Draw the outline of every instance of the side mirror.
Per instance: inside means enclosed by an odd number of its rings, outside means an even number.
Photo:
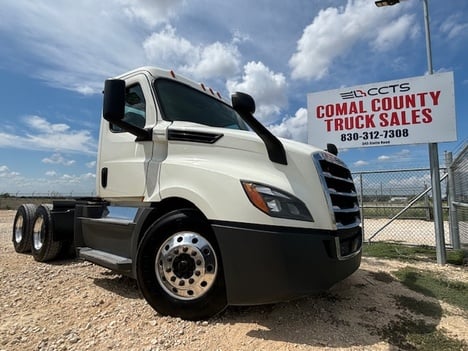
[[[105,81],[103,105],[103,118],[111,123],[136,136],[136,141],[148,141],[152,140],[152,133],[150,129],[144,129],[129,123],[124,120],[125,114],[126,90],[125,81],[117,79],[110,79]]]
[[[249,95],[244,93],[239,92],[235,92],[237,93],[232,94],[231,99],[233,108],[237,111],[246,112],[251,113],[249,114],[254,114],[256,108],[254,99]]]
[[[336,156],[338,155],[338,147],[337,149],[336,145],[329,143],[327,143],[327,146],[326,151],[327,151],[332,154]]]
[[[124,118],[125,108],[125,95],[126,91],[125,86],[125,81],[117,79],[109,79],[105,81],[104,93],[103,106],[103,118],[110,122],[115,123],[120,121]]]
[[[285,165],[287,165],[287,159],[285,150],[280,140],[276,137],[260,122],[253,116],[256,108],[254,99],[249,95],[241,92],[237,92],[231,95],[232,106],[239,114],[244,121],[264,142],[268,153],[269,159],[273,162]]]

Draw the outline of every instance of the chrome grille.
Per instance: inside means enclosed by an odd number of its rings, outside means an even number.
[[[360,212],[357,194],[353,180],[350,171],[342,161],[336,157],[328,153],[323,152],[314,154],[314,160],[317,166],[327,198],[330,209],[334,216],[337,229],[344,229],[356,227],[360,224]]]

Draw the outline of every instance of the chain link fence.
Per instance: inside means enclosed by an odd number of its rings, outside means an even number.
[[[452,160],[451,154],[445,157],[448,164],[449,176],[452,181],[451,192],[452,193],[450,207],[451,213],[453,220],[451,227],[455,235],[459,239],[461,246],[468,247],[468,145],[466,142],[461,150],[453,161]]]
[[[360,199],[364,240],[369,241],[390,241],[413,245],[436,246],[430,169],[421,168],[379,171],[369,171],[352,173]],[[468,246],[468,144],[462,150],[453,161],[449,157],[446,168],[440,168],[444,233],[446,245],[457,248],[461,245]]]
[[[373,171],[354,173],[354,179],[361,202],[361,207],[364,237],[365,241],[389,241],[415,245],[424,245],[435,246],[435,231],[434,224],[432,194],[430,190],[431,182],[430,169],[403,169],[399,170]],[[443,207],[444,229],[447,244],[450,244],[447,198],[443,195]],[[444,179],[441,185],[441,189],[446,189],[445,169],[441,169],[441,179]]]

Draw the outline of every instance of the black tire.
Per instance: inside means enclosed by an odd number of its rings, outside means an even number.
[[[52,260],[59,254],[62,248],[62,242],[53,240],[53,226],[51,213],[52,205],[48,204],[42,204],[37,209],[34,217],[33,226],[31,251],[34,259],[39,262],[44,262]]]
[[[19,253],[25,253],[31,251],[31,246],[33,222],[34,216],[36,209],[36,205],[32,204],[22,204],[18,209],[15,216],[13,227],[12,239],[15,251]]]
[[[223,269],[218,247],[210,226],[195,210],[185,209],[171,212],[154,223],[146,232],[138,248],[136,264],[138,286],[147,301],[160,315],[168,315],[188,320],[202,320],[211,317],[225,309],[227,304]]]

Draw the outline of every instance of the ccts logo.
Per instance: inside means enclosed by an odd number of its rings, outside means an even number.
[[[341,99],[349,99],[360,98],[368,96],[374,96],[391,94],[400,93],[406,92],[410,90],[410,82],[404,82],[406,83],[395,84],[384,86],[377,87],[373,87],[367,90],[362,90],[358,89],[340,93]]]

